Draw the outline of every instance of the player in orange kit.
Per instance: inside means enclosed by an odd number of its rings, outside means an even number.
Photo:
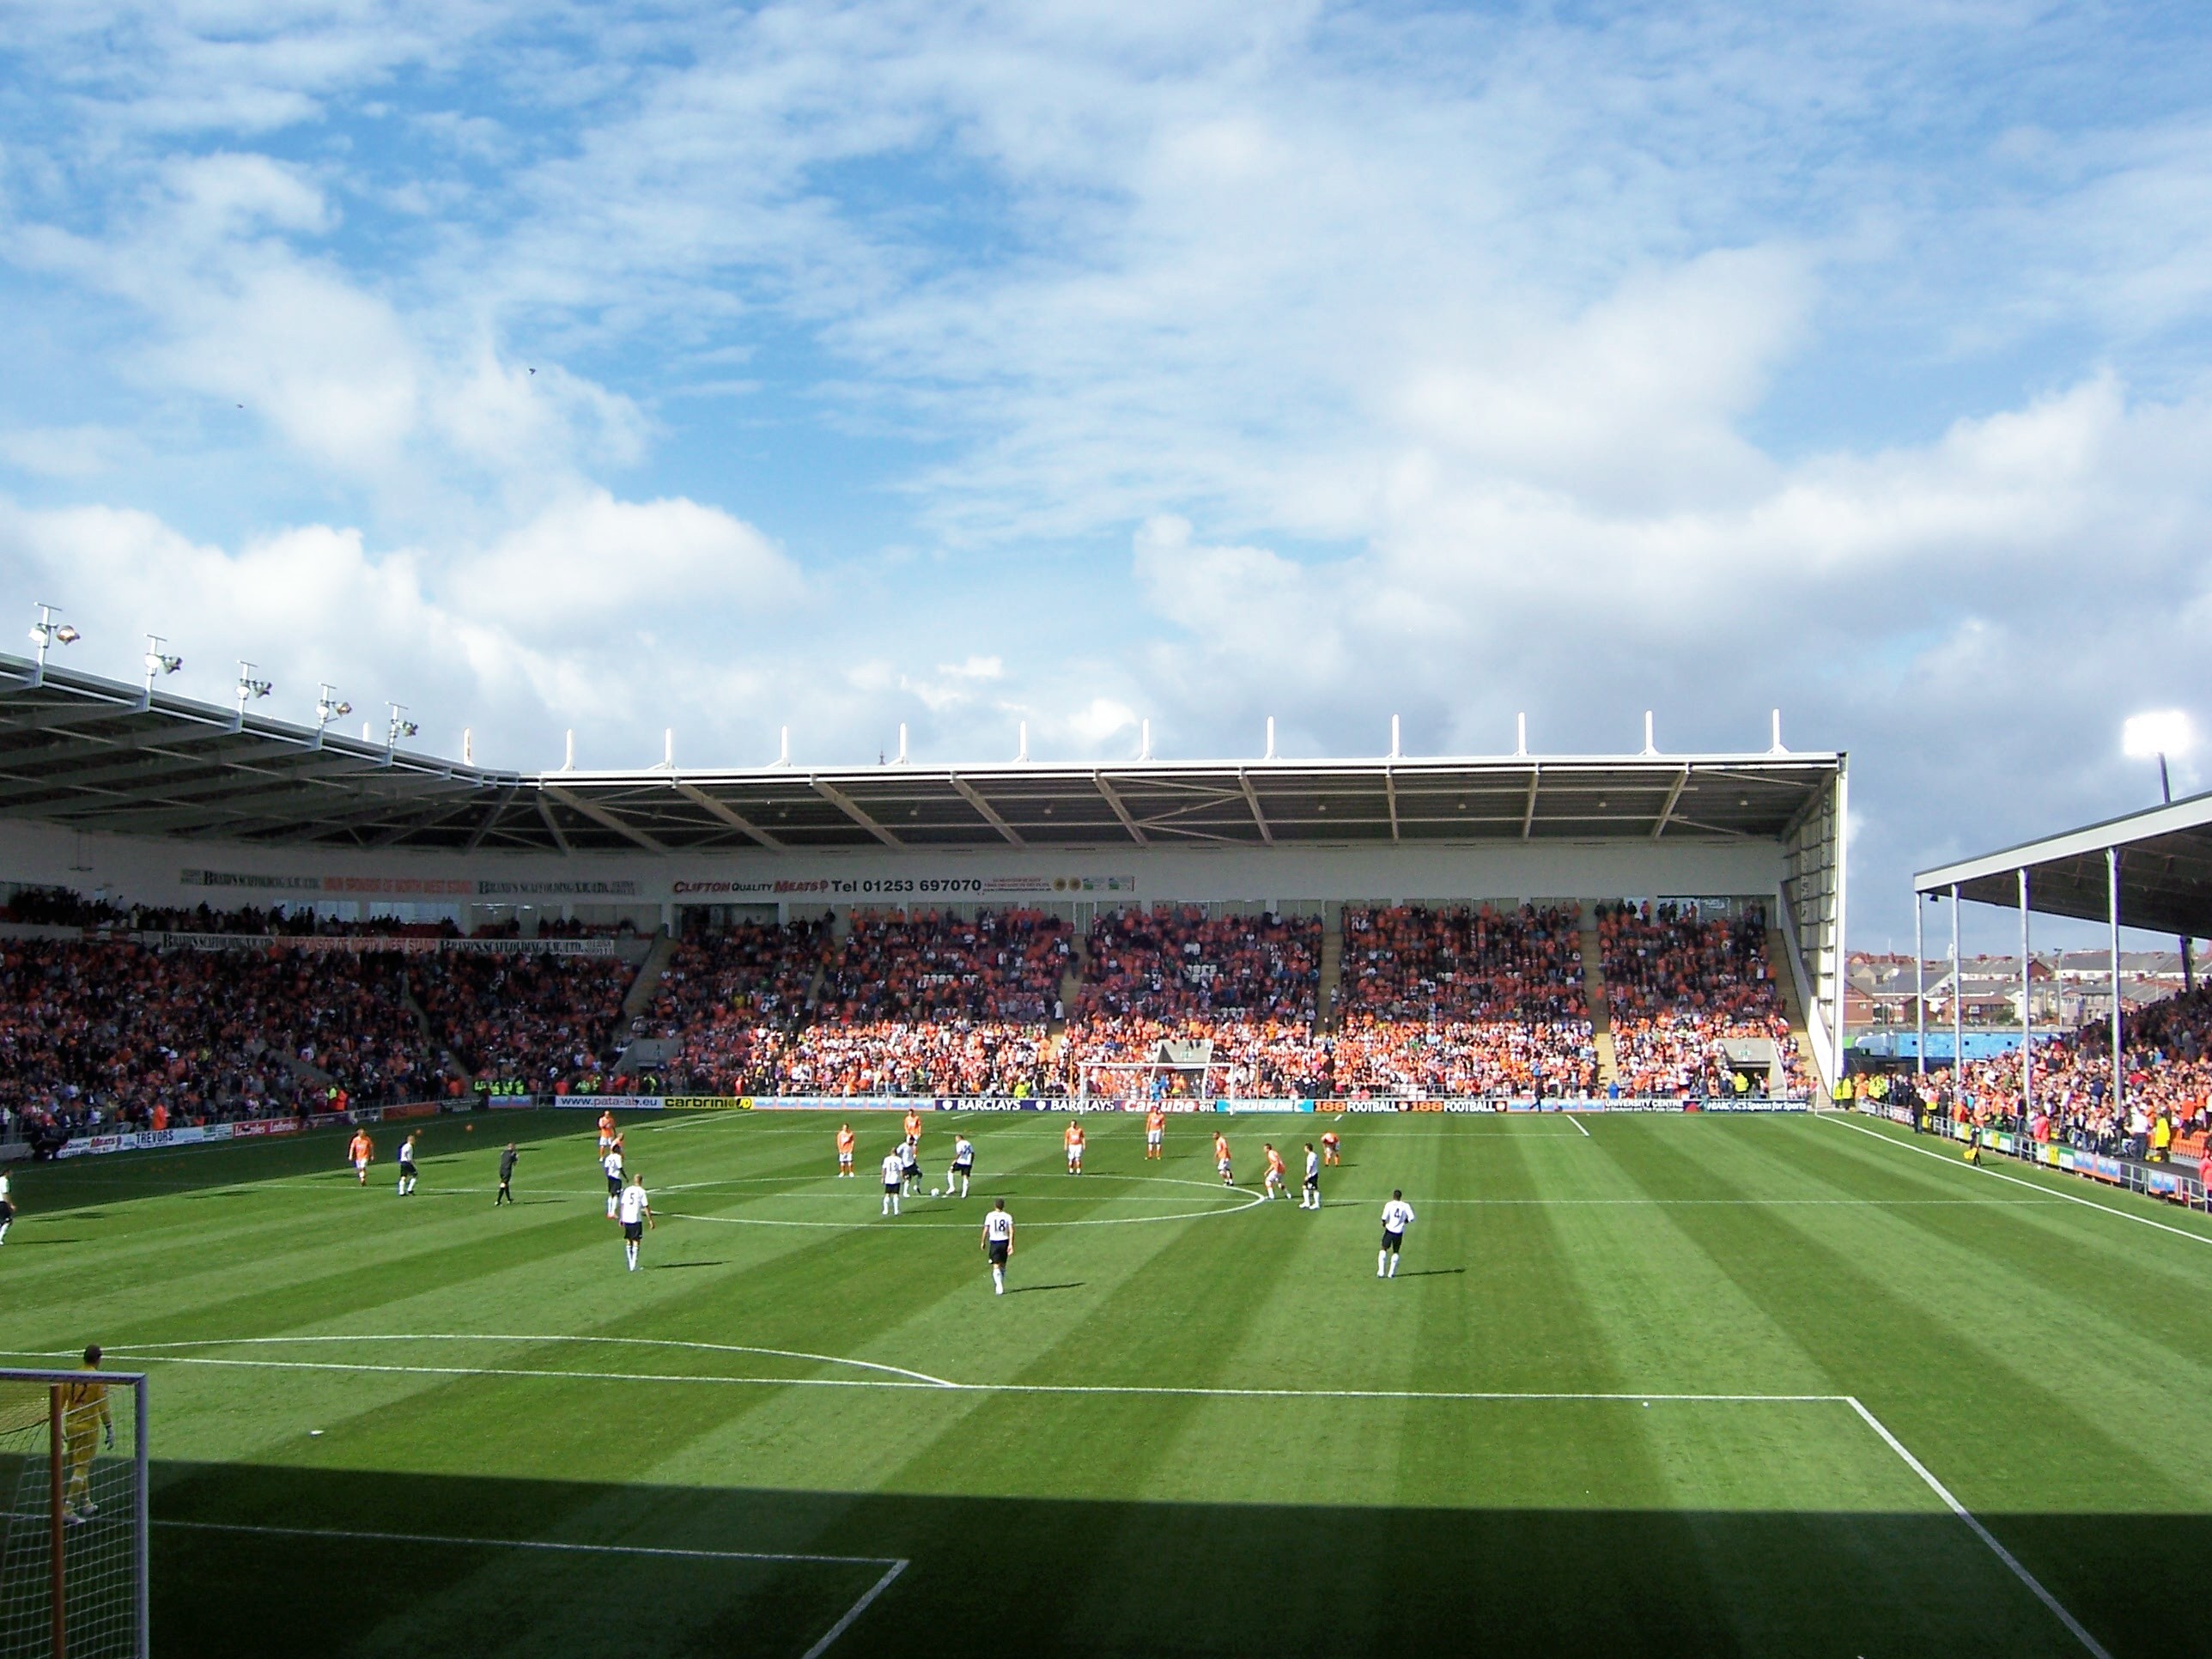
[[[1218,1169],[1225,1187],[1234,1185],[1230,1146],[1224,1135],[1218,1131],[1214,1138],[1214,1149]]]
[[[1263,1194],[1270,1199],[1287,1196],[1285,1166],[1281,1155],[1270,1143],[1265,1143],[1264,1149],[1266,1165],[1263,1179]]]
[[[1165,1114],[1157,1104],[1148,1109],[1146,1122],[1147,1159],[1158,1159],[1164,1158],[1164,1134]]]
[[[1070,1121],[1064,1132],[1064,1141],[1066,1155],[1068,1172],[1073,1175],[1081,1175],[1085,1140],[1085,1133],[1079,1120]]]
[[[910,1108],[905,1114],[903,1121],[903,1132],[905,1139],[918,1144],[922,1130],[922,1121],[918,1112]]]
[[[836,1136],[838,1169],[837,1172],[840,1178],[852,1177],[854,1174],[854,1159],[856,1139],[848,1124],[842,1124]]]
[[[616,1120],[610,1110],[603,1110],[598,1121],[598,1155],[602,1160],[617,1139]]]
[[[1341,1163],[1340,1137],[1332,1130],[1324,1133],[1321,1139],[1321,1152],[1324,1165],[1336,1165]]]
[[[363,1188],[366,1184],[368,1170],[373,1159],[373,1142],[365,1129],[358,1129],[349,1144],[348,1156],[356,1172],[358,1182]]]

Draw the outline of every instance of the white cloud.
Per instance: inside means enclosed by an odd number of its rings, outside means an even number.
[[[626,503],[600,489],[553,504],[477,556],[454,558],[437,582],[439,592],[457,611],[537,640],[570,641],[580,635],[605,636],[623,623],[675,633],[690,633],[704,619],[748,617],[755,626],[788,610],[799,595],[800,580],[788,560],[755,528],[720,510],[683,499]]]

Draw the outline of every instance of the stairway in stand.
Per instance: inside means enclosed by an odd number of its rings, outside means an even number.
[[[1340,982],[1343,947],[1341,908],[1330,919],[1326,911],[1316,992],[1315,1030],[1317,1033],[1332,1033],[1337,1029],[1336,999]]]
[[[1808,1015],[1799,994],[1796,978],[1790,965],[1790,945],[1787,937],[1779,928],[1769,927],[1766,939],[1768,959],[1796,1050],[1800,1075],[1817,1081],[1817,1069],[1812,1062],[1812,1049],[1807,1029]],[[1784,1081],[1781,1077],[1772,1077],[1769,1085],[1778,1092]]]
[[[1593,1042],[1597,1056],[1599,1085],[1602,1087],[1614,1084],[1619,1077],[1615,1047],[1610,1024],[1608,996],[1603,969],[1602,945],[1594,915],[1585,909],[1580,922],[1580,945],[1586,997],[1593,1032]]]

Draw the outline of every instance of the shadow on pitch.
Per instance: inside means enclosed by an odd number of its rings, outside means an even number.
[[[1086,1281],[1073,1281],[1050,1284],[1009,1286],[1007,1291],[1008,1295],[1048,1291],[1062,1291],[1083,1288]]]
[[[1009,1495],[1048,1477],[1097,1486],[1114,1480],[1124,1450],[1102,1436],[1091,1464],[1031,1468],[975,1440],[961,1459],[974,1494],[676,1487],[247,1465],[156,1465],[153,1511],[160,1520],[423,1536],[409,1540],[155,1528],[153,1587],[157,1650],[167,1656],[406,1654],[422,1659],[493,1659],[495,1655],[800,1655],[882,1574],[883,1566],[526,1552],[453,1540],[528,1540],[696,1551],[905,1558],[912,1565],[836,1644],[837,1659],[1006,1654],[1591,1655],[2079,1654],[2063,1627],[1955,1516],[1939,1513],[1431,1508],[1059,1499]],[[2212,1516],[1985,1514],[1984,1522],[2114,1653],[2175,1651],[2185,1612],[2137,1593],[2142,1560],[2212,1550]],[[1288,1424],[1272,1404],[1251,1419],[1267,1433]],[[242,1638],[240,1586],[253,1587],[251,1638]],[[1060,1443],[1048,1414],[1036,1446]]]
[[[1468,1270],[1465,1266],[1453,1267],[1416,1270],[1401,1273],[1391,1277],[1407,1279],[1434,1276],[1464,1275]]]
[[[646,1264],[647,1271],[667,1271],[701,1267],[714,1267],[729,1265],[728,1261],[721,1260],[714,1261],[684,1261]]]

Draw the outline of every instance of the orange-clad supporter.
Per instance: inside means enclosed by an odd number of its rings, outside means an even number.
[[[1324,1132],[1321,1139],[1321,1150],[1324,1164],[1334,1165],[1341,1164],[1341,1144],[1340,1136],[1333,1130]]]
[[[1165,1112],[1156,1105],[1148,1109],[1146,1121],[1146,1157],[1149,1159],[1158,1159],[1164,1158],[1164,1139]]]
[[[1085,1142],[1085,1131],[1079,1120],[1071,1120],[1066,1127],[1063,1136],[1068,1170],[1072,1174],[1081,1175]]]
[[[1232,1164],[1230,1145],[1224,1134],[1217,1130],[1214,1139],[1214,1151],[1218,1170],[1224,1186],[1233,1186]]]
[[[365,1187],[368,1170],[373,1159],[373,1141],[365,1129],[357,1129],[349,1144],[348,1157],[356,1173],[359,1184]]]
[[[839,1177],[852,1177],[854,1174],[854,1162],[856,1138],[848,1123],[841,1125],[836,1138]]]

